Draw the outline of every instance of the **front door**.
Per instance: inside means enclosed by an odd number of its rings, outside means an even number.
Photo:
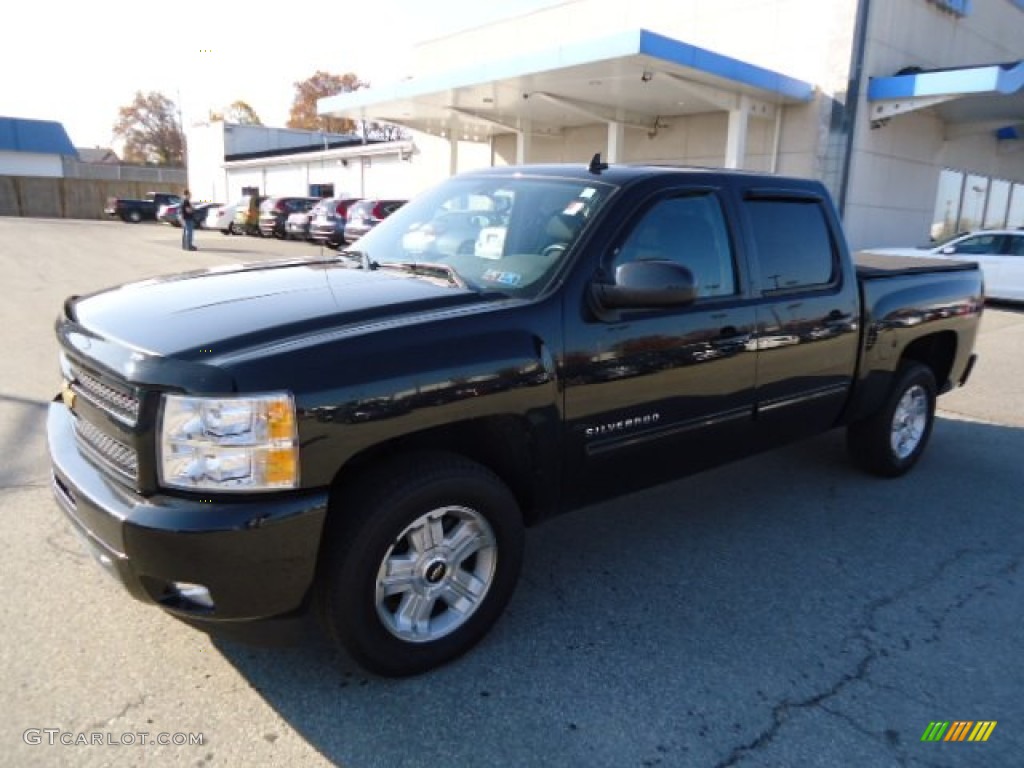
[[[745,292],[745,283],[719,196],[715,191],[676,189],[661,193],[642,208],[602,257],[601,274],[610,280],[619,266],[637,260],[671,260],[686,266],[696,278],[697,301],[686,306],[601,313],[584,311],[582,320],[567,322],[566,352],[562,364],[565,387],[566,453],[566,498],[575,505],[693,473],[743,451],[743,434],[751,428],[754,396],[756,350],[752,343],[756,314]]]

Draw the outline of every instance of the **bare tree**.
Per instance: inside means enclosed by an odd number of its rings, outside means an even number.
[[[180,117],[176,103],[160,92],[151,91],[147,94],[137,91],[131,104],[120,108],[117,122],[113,125],[113,134],[124,141],[123,158],[128,162],[168,165],[185,165],[185,139],[180,122]]]
[[[339,133],[353,132],[356,123],[348,119],[324,117],[317,114],[317,100],[341,93],[353,91],[365,85],[354,73],[347,73],[341,76],[318,70],[314,75],[302,81],[294,83],[295,93],[287,127],[292,128]]]

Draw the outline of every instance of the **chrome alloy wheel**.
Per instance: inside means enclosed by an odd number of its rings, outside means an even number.
[[[900,399],[893,414],[890,437],[890,441],[893,452],[901,460],[906,459],[916,450],[924,435],[928,422],[928,410],[929,404],[928,395],[923,386],[916,384],[906,390]]]
[[[420,643],[438,640],[461,627],[482,604],[494,580],[497,557],[497,545],[491,526],[483,516],[471,509],[459,506],[446,506],[424,514],[403,530],[392,543],[378,569],[375,600],[378,615],[389,632],[401,640]]]

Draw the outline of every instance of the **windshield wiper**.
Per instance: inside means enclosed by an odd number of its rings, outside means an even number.
[[[426,277],[443,277],[456,287],[463,288],[469,287],[464,278],[454,269],[448,265],[436,262],[410,261],[401,261],[397,262],[372,262],[371,269],[388,269]]]
[[[379,269],[397,271],[418,276],[437,278],[443,278],[453,285],[460,288],[471,288],[466,280],[451,266],[437,262],[412,261],[380,262],[371,259],[366,252],[352,249],[347,249],[339,252],[341,257],[354,264],[358,268],[370,271]]]
[[[350,262],[354,262],[357,267],[368,271],[376,269],[379,265],[371,259],[367,253],[363,251],[350,249],[339,251],[339,255]]]

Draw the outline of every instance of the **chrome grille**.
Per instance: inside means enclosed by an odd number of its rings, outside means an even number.
[[[139,398],[129,390],[116,388],[105,383],[76,366],[72,365],[71,370],[73,377],[71,387],[73,391],[96,407],[104,411],[122,423],[132,427],[137,424],[139,413]]]
[[[137,452],[132,448],[107,435],[92,424],[78,417],[75,421],[75,431],[81,446],[91,455],[97,459],[104,465],[111,468],[121,475],[134,483],[138,481],[138,469]]]

